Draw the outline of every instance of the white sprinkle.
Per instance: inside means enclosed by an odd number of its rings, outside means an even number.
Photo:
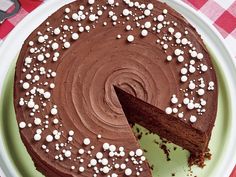
[[[29,46],[33,46],[34,44],[33,40],[32,42],[31,40],[29,43]]]
[[[55,50],[59,48],[59,44],[55,42],[52,44],[52,49]]]
[[[205,93],[204,89],[199,89],[198,91],[198,95],[202,96],[202,95],[206,94]]]
[[[151,24],[152,26],[151,22],[147,21],[146,23],[145,21],[144,27],[147,29],[151,28]]]
[[[149,10],[153,10],[154,6],[152,3],[149,3],[147,6],[147,7]]]
[[[202,57],[204,57],[202,53],[198,53],[197,56],[197,58],[200,60],[204,58]]]
[[[66,49],[70,48],[70,43],[69,42],[65,42],[64,45],[64,46]]]
[[[128,9],[124,9],[123,11],[123,15],[126,16],[127,16],[131,13],[130,12]]]
[[[36,125],[40,125],[41,123],[41,119],[39,118],[35,118],[34,121],[35,126]]]
[[[185,38],[184,37],[181,41],[182,44],[184,45],[188,44],[188,40]]]
[[[174,94],[171,99],[171,103],[175,104],[178,103],[178,100],[176,96]]]
[[[53,83],[51,83],[50,86],[51,89],[55,88],[55,84]]]
[[[79,17],[77,13],[73,13],[72,16],[73,21],[74,20],[78,20],[78,16]]]
[[[210,81],[209,84],[210,87],[213,87],[214,86],[214,82],[212,81]]]
[[[74,135],[74,131],[72,130],[70,130],[69,133],[70,136],[73,136]]]
[[[90,14],[89,19],[91,22],[95,21],[96,19],[96,15],[94,14]]]
[[[131,43],[132,42],[134,41],[134,36],[132,35],[128,35],[127,40],[127,41]]]
[[[56,108],[52,108],[51,110],[51,114],[54,115],[55,115],[59,112],[58,111]]]
[[[179,118],[183,118],[184,114],[183,116],[183,113],[179,113],[178,116]]]
[[[114,173],[113,174],[112,172],[111,177],[118,177],[118,175]]]
[[[174,52],[176,56],[179,56],[180,55],[182,51],[179,49],[175,49],[175,51]]]
[[[161,30],[163,27],[162,23],[160,23],[157,25],[157,29]]]
[[[189,104],[188,102],[187,108],[190,110],[194,109],[195,105],[191,102]]]
[[[206,101],[202,99],[201,101],[201,105],[204,106],[206,105]]]
[[[168,55],[166,59],[168,60],[166,61],[172,61],[172,56]]]
[[[102,159],[103,155],[101,152],[98,152],[96,155],[97,160],[98,159]]]
[[[107,159],[105,158],[103,158],[102,161],[102,163],[104,166],[108,164],[109,163]]]
[[[137,149],[136,152],[137,157],[138,156],[142,156],[143,155],[143,151],[141,149]]]
[[[66,8],[65,11],[66,13],[70,13],[70,9],[68,8]]]
[[[53,122],[54,124],[58,124],[59,122],[59,120],[58,119],[54,119]]]
[[[173,29],[175,28],[169,27],[168,30],[171,34],[173,34],[175,30]]]
[[[47,135],[46,140],[48,142],[52,142],[53,140],[53,136],[51,135]]]
[[[167,107],[165,110],[166,114],[171,114],[172,112],[172,108],[171,107]]]
[[[151,12],[149,9],[145,9],[144,11],[144,15],[147,16],[148,16],[152,13]]]
[[[164,44],[163,46],[163,50],[164,48],[165,50],[168,49],[168,44]]]
[[[113,152],[116,150],[116,146],[114,145],[110,145],[109,149],[112,153]]]
[[[72,35],[72,39],[75,40],[79,39],[79,37],[78,33],[73,33]]]
[[[64,153],[65,157],[69,158],[71,155],[71,151],[68,150]]]
[[[190,73],[194,73],[196,70],[196,68],[194,66],[190,65],[189,67],[189,71]]]
[[[180,32],[177,32],[177,34],[176,32],[174,36],[178,39],[180,39],[182,35]]]
[[[173,108],[173,113],[177,113],[178,111],[178,109],[177,108]]]
[[[167,8],[166,10],[165,8],[163,11],[163,14],[167,14],[168,12]]]
[[[98,16],[101,16],[103,13],[100,9],[97,13]]]
[[[145,29],[144,29],[141,31],[141,35],[144,37],[148,35],[148,31]]]
[[[39,36],[38,41],[39,43],[43,43],[45,40],[43,36]]]
[[[161,22],[164,20],[164,16],[162,15],[158,15],[157,19],[160,23]]]
[[[184,61],[184,58],[181,54],[180,56],[178,56],[177,60],[179,61],[177,62],[181,62],[180,63]]]
[[[27,82],[24,82],[23,85],[23,89],[25,89],[25,90],[29,88],[30,86],[31,85]]]
[[[202,65],[201,68],[202,71],[205,72],[209,69],[208,68],[207,65]]]
[[[35,134],[34,136],[34,140],[37,141],[41,140],[41,135],[39,134]]]
[[[52,77],[56,77],[56,72],[52,72],[51,75]]]
[[[192,115],[190,117],[190,122],[193,123],[197,121],[197,117]]]
[[[132,158],[135,154],[134,151],[130,151],[129,154]]]
[[[25,63],[28,64],[32,62],[32,58],[28,57],[25,58]]]
[[[181,82],[186,82],[188,80],[187,76],[181,76]]]
[[[125,164],[121,164],[120,167],[121,169],[125,169],[126,167],[126,165]]]
[[[60,33],[60,29],[59,28],[55,28],[54,30],[54,34],[57,35],[61,34]]]
[[[117,39],[120,39],[121,37],[121,35],[119,33],[117,36]]]
[[[82,27],[79,27],[79,32],[82,32],[80,33],[84,32],[84,27],[80,26]]]
[[[129,168],[128,167],[125,171],[125,175],[128,176],[130,176],[132,174],[132,170]]]
[[[50,92],[46,92],[45,91],[44,96],[45,99],[49,99],[51,97],[51,93]]]
[[[81,173],[85,171],[85,168],[83,167],[79,167],[79,170]]]
[[[86,145],[89,145],[90,143],[90,139],[89,138],[85,138],[83,142],[85,146]]]
[[[115,4],[114,3],[114,0],[108,0],[108,4],[111,5]]]
[[[186,68],[182,68],[181,70],[181,74],[185,75],[186,73],[187,75],[188,70]]]
[[[97,160],[95,159],[91,159],[90,162],[91,166],[96,166],[97,162]]]
[[[195,85],[191,80],[189,84],[189,89],[192,90],[196,89],[195,88]]]
[[[24,101],[22,100],[20,100],[19,103],[20,106],[23,106],[24,105]]]
[[[196,56],[197,58],[197,52],[196,51],[192,51],[191,53],[191,57],[195,58]]]
[[[27,105],[29,108],[33,108],[35,105],[35,104],[33,100],[30,100]]]
[[[108,172],[109,174],[110,169],[106,166],[104,167],[103,168],[103,173],[107,174]]]
[[[129,31],[133,28],[129,25],[127,25],[126,28],[127,31]]]
[[[84,154],[84,149],[79,149],[79,151],[78,151],[80,155]]]
[[[184,98],[183,102],[186,106],[190,101],[189,98]]]
[[[20,122],[19,125],[20,128],[22,129],[26,127],[26,123],[24,122]]]
[[[103,145],[103,149],[106,150],[108,150],[110,146],[109,145],[108,143],[104,143]]]
[[[44,60],[44,56],[45,55],[41,54],[37,56],[38,61],[43,61]]]

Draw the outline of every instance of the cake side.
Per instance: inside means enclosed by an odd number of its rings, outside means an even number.
[[[170,115],[167,115],[164,111],[157,108],[144,102],[136,97],[135,97],[119,88],[115,86],[114,87],[120,102],[127,118],[130,123],[134,124],[136,123],[146,128],[152,132],[157,134],[161,137],[166,139],[180,146],[189,151],[193,154],[201,154],[206,152],[208,147],[209,135],[196,129],[190,125],[184,123],[180,120]]]

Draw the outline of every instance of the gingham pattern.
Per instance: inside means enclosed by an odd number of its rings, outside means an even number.
[[[235,48],[236,44],[236,0],[183,0],[184,2],[188,4],[195,9],[200,13],[204,14],[219,31],[225,39],[226,43],[231,50],[235,57],[236,59],[236,52]],[[0,45],[7,36],[7,35],[19,22],[22,19],[29,13],[42,3],[42,0],[20,0],[22,7],[19,13],[15,16],[7,20],[1,25],[0,26]],[[230,177],[236,177],[236,167],[233,172]],[[4,177],[4,173],[3,175],[0,168],[0,177]]]
[[[205,15],[219,31],[221,33],[225,40],[228,47],[233,53],[236,59],[236,52],[235,48],[236,42],[236,0],[182,0],[194,8],[199,12]]]

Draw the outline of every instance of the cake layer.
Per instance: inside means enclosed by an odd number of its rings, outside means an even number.
[[[115,86],[116,92],[125,114],[128,120],[132,124],[138,124],[144,127],[152,132],[157,134],[161,137],[166,139],[188,150],[193,154],[198,155],[204,153],[208,151],[208,144],[211,134],[208,134],[208,132],[202,132],[196,129],[192,126],[183,122],[183,121],[177,119],[171,115],[167,115],[164,111],[157,108],[141,100],[134,96]]]
[[[131,130],[120,103],[121,102],[129,119],[141,124],[191,151],[203,152],[207,147],[217,110],[217,83],[214,69],[209,55],[200,37],[195,30],[182,16],[165,4],[155,0],[144,1],[116,0],[83,0],[76,1],[61,8],[40,25],[27,39],[22,48],[16,66],[14,93],[14,105],[22,139],[37,168],[46,176],[108,176],[112,177],[121,176],[151,176],[150,170],[143,153]],[[132,99],[127,99],[129,106],[125,108],[123,101],[118,99],[114,89],[114,85],[133,95]],[[161,127],[156,127],[157,123],[153,120],[162,113]],[[147,122],[155,126],[151,126],[142,122],[141,117],[146,116]],[[173,137],[173,123],[179,139]],[[153,115],[151,120],[145,111]],[[180,128],[185,127],[184,131]]]

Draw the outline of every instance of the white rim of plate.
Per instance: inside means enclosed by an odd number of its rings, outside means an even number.
[[[180,13],[182,8],[184,11],[182,14],[186,17],[192,16],[196,21],[198,27],[205,31],[208,31],[206,35],[202,35],[204,40],[208,41],[207,43],[209,47],[221,49],[220,51],[214,51],[214,54],[219,58],[224,58],[224,60],[217,60],[223,70],[224,74],[227,79],[228,88],[229,94],[231,97],[229,105],[233,105],[236,104],[236,62],[233,56],[226,46],[223,38],[217,30],[205,16],[197,12],[192,8],[183,2],[178,0],[160,0],[175,8]],[[14,50],[10,52],[3,52],[9,50],[10,46],[12,46],[12,42],[17,38],[19,42],[14,43],[14,47],[20,50],[21,47],[24,41],[33,30],[47,18],[49,14],[51,14],[59,8],[66,4],[67,4],[75,0],[50,0],[52,1],[47,1],[31,13],[18,24],[17,25],[8,36],[1,46],[0,49],[0,74],[1,78],[0,83],[0,99],[2,95],[3,84],[9,68],[12,63],[12,60],[17,56],[18,50]],[[236,139],[232,136],[236,134],[236,114],[236,110],[231,106],[232,126],[229,132],[229,142],[227,143],[226,152],[224,157],[224,161],[222,161],[220,171],[218,171],[215,177],[229,177],[235,165],[236,161]],[[7,150],[1,137],[0,138],[0,164],[6,176],[11,177],[15,177],[19,176],[19,172],[8,156]],[[27,27],[29,20],[31,23],[30,27]],[[37,16],[40,20],[33,20]],[[11,60],[4,61],[4,57]],[[41,13],[46,11],[44,10],[47,9],[47,13]],[[214,39],[214,42],[210,40],[208,39]],[[191,19],[191,24],[193,24]]]

